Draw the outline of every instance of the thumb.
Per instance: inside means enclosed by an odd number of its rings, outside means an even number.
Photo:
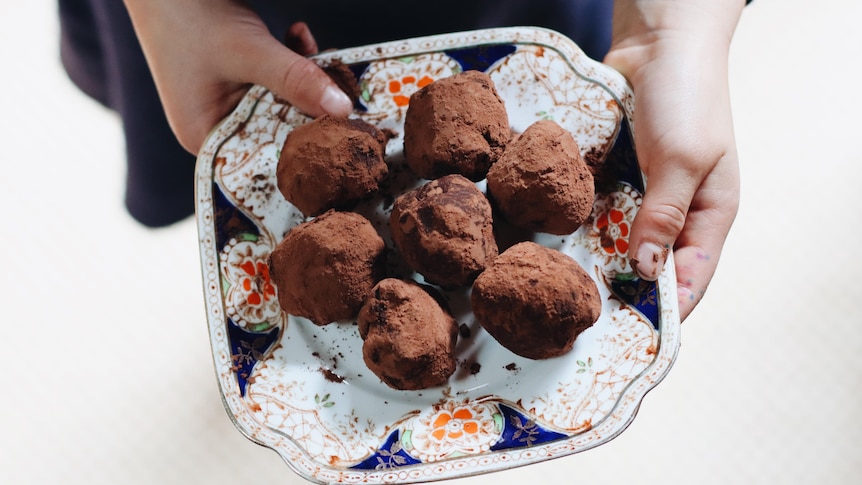
[[[640,209],[633,222],[630,240],[631,262],[641,278],[654,282],[661,272],[670,252],[685,225],[690,204],[701,179],[693,174],[688,174],[680,168],[680,164],[669,163],[651,164],[652,169],[648,175],[647,186]]]
[[[242,49],[243,55],[235,56],[236,61],[230,74],[235,79],[246,79],[253,83],[262,85],[306,114],[312,117],[318,117],[327,114],[344,117],[349,115],[353,109],[353,104],[349,98],[319,66],[312,61],[290,50],[270,35],[258,35],[242,39],[246,44]]]

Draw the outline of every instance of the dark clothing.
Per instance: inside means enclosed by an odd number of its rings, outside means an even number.
[[[142,52],[123,2],[116,0],[59,0],[61,35],[61,59],[70,78],[81,90],[102,104],[116,111],[122,119],[126,145],[127,167],[125,204],[131,215],[142,224],[155,227],[169,225],[194,213],[194,171],[195,157],[184,150],[171,132]],[[605,0],[533,0],[529,1],[457,0],[440,0],[432,5],[386,2],[375,0],[307,0],[276,2],[269,0],[257,0],[249,2],[261,15],[273,34],[281,39],[293,22],[302,20],[308,23],[320,49],[340,48],[432,34],[501,26],[541,26],[556,30],[572,38],[592,58],[601,59],[609,48],[612,2]]]
[[[104,105],[116,111],[122,119],[127,162],[125,204],[130,214],[142,224],[153,227],[164,226],[185,218],[194,212],[194,175],[195,157],[183,149],[171,131],[164,113],[152,78],[122,0],[60,0],[61,38],[61,60],[72,81],[83,91]]]

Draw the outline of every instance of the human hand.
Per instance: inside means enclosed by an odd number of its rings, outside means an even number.
[[[729,45],[743,6],[744,1],[684,0],[617,0],[615,4],[612,46],[604,61],[627,77],[635,92],[635,149],[648,186],[630,235],[630,255],[641,277],[648,280],[656,280],[672,248],[676,264],[681,318],[685,319],[700,301],[715,271],[723,245],[737,212],[739,201],[739,174],[728,87],[727,62]]]
[[[197,153],[211,130],[233,110],[252,84],[260,84],[312,117],[328,114],[345,117],[353,110],[352,102],[318,66],[303,56],[317,53],[317,46],[307,26],[302,23],[293,24],[288,36],[292,51],[272,36],[261,19],[240,0],[124,0],[152,73],[170,125],[182,146],[191,153]]]

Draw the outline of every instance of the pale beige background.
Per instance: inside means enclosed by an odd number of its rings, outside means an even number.
[[[862,263],[858,227],[862,219],[862,147],[859,49],[862,45],[862,1],[758,0],[744,13],[732,51],[732,87],[743,179],[742,206],[719,271],[706,299],[684,326],[680,358],[666,380],[646,398],[632,426],[617,439],[597,449],[544,464],[454,482],[466,485],[509,483],[670,484],[848,484],[862,481],[862,395],[858,389],[862,375]],[[3,2],[0,6],[0,158],[0,469],[1,484],[304,484],[274,453],[249,442],[232,427],[219,400],[210,356],[200,281],[196,228],[191,220],[163,230],[149,231],[134,224],[122,211],[122,140],[117,118],[81,95],[66,81],[57,60],[54,2]]]

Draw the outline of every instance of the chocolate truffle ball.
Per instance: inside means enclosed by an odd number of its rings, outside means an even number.
[[[388,278],[377,284],[361,310],[357,319],[360,335],[363,339],[363,358],[368,368],[390,387],[401,390],[412,390],[428,388],[445,384],[456,368],[455,349],[458,327],[442,300],[433,288],[420,285],[414,282]]]
[[[461,175],[447,175],[400,195],[395,201],[390,216],[390,228],[393,241],[407,264],[424,277],[427,282],[447,287],[465,286],[470,284],[475,278],[499,252],[493,233],[492,214],[490,203],[476,185]]]
[[[327,115],[295,128],[286,138],[277,166],[277,185],[287,201],[294,205],[306,216],[318,215],[330,209],[349,209],[360,200],[373,194],[388,174],[388,168],[384,160],[385,147],[388,140],[385,134],[372,125],[361,120],[334,117]]]
[[[334,59],[324,66],[321,66],[323,70],[350,99],[355,104],[361,95],[361,89],[358,81],[355,75],[351,70],[349,66],[338,59]]]
[[[506,150],[489,172],[487,178],[488,193],[506,219],[514,225],[523,229],[560,235],[569,234],[577,230],[591,213],[595,195],[593,175],[581,156],[578,145],[570,133],[551,120],[542,120],[532,125],[508,145]]]
[[[577,336],[596,322],[601,312],[601,303],[598,289],[594,281],[574,259],[558,251],[530,242],[523,242],[513,246],[504,252],[476,279],[471,296],[471,303],[475,318],[500,344],[518,355],[532,359],[544,359],[563,355],[572,349]]]
[[[270,273],[277,290],[280,305],[287,312],[293,315],[307,318],[317,325],[324,325],[331,322],[355,318],[374,285],[384,277],[386,252],[385,244],[370,222],[359,214],[331,210],[314,219],[295,226],[276,247],[270,257]]]
[[[419,176],[426,179],[434,179],[447,174],[460,174],[473,181],[484,179],[490,167],[501,155],[511,135],[506,109],[491,79],[487,74],[477,71],[467,71],[438,80],[416,92],[411,96],[405,117],[404,132],[404,151],[406,163]]]

